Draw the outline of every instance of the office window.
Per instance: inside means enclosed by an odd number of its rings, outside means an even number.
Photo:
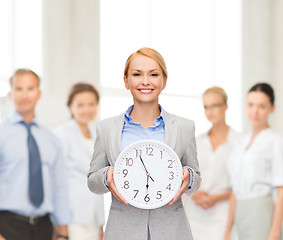
[[[9,90],[8,79],[16,68],[29,68],[41,75],[42,71],[42,0],[11,0],[7,1],[0,1],[0,32],[1,36],[0,41],[0,121],[1,119],[5,108],[6,96]]]
[[[222,0],[200,0],[196,1],[180,0],[173,1],[167,0],[146,0],[142,1],[130,0],[107,0],[101,2],[101,80],[102,92],[101,117],[106,118],[122,112],[132,103],[131,95],[124,89],[123,76],[124,65],[128,56],[139,48],[146,46],[154,48],[162,54],[166,61],[169,74],[167,86],[160,98],[160,102],[167,111],[195,120],[197,134],[206,131],[209,125],[203,113],[201,94],[206,88],[216,85],[223,87],[229,95],[229,108],[227,116],[228,123],[237,130],[241,131],[241,5],[239,0],[226,1]]]

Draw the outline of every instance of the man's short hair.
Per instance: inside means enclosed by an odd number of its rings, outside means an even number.
[[[40,77],[33,71],[29,69],[24,68],[20,68],[16,70],[15,70],[14,74],[10,77],[9,82],[11,87],[12,87],[12,83],[14,78],[15,77],[19,75],[30,74],[34,75],[38,81],[38,87],[40,84]]]

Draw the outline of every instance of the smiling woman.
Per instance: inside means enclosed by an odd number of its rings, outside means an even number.
[[[170,240],[174,239],[183,240],[191,240],[192,237],[190,229],[180,197],[186,192],[191,195],[199,188],[201,181],[196,154],[195,138],[194,133],[194,122],[190,120],[182,118],[164,111],[159,102],[159,96],[166,85],[167,81],[167,72],[164,60],[160,54],[155,50],[151,48],[143,48],[130,55],[126,63],[124,74],[124,80],[125,86],[132,94],[134,105],[130,106],[126,112],[118,116],[106,119],[97,124],[97,136],[92,159],[88,175],[88,185],[91,191],[98,194],[103,194],[110,191],[112,194],[112,201],[108,220],[105,232],[105,240],[126,239],[144,240],[157,239]],[[181,168],[182,180],[181,186],[176,192],[168,204],[153,210],[139,209],[129,204],[117,189],[113,176],[115,163],[119,154],[131,144],[144,139],[154,140],[165,143],[173,149],[181,160],[182,170]],[[142,198],[142,201],[154,201],[154,197],[158,198],[168,195],[166,191],[171,191],[170,187],[163,189],[157,193],[148,192],[149,196]],[[160,163],[158,169],[154,174],[154,178],[162,176],[167,167],[162,169]],[[138,160],[142,162],[145,156],[141,154]],[[169,175],[169,182],[173,180],[172,175]],[[127,181],[123,183],[128,187]],[[149,182],[145,185],[148,189]],[[122,162],[128,160],[123,158]],[[159,221],[162,217],[163,221]]]
[[[158,104],[158,98],[162,90],[166,87],[167,79],[167,71],[166,66],[164,60],[160,54],[153,52],[151,52],[147,48],[141,49],[134,54],[129,57],[126,63],[124,80],[126,89],[130,91],[133,97],[135,107],[146,104]],[[154,124],[154,122],[145,119],[136,121],[142,118],[142,116],[136,116],[136,111],[133,111],[131,115],[134,121],[138,123],[143,122],[143,126],[145,129],[150,126]]]

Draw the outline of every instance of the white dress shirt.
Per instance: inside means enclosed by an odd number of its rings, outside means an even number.
[[[233,148],[233,144],[240,135],[232,129],[230,127],[229,130],[226,141],[213,150],[208,133],[203,134],[196,138],[198,159],[201,174],[203,181],[200,190],[207,192],[210,194],[221,194],[231,189],[229,175],[227,169],[227,162],[230,154]],[[191,227],[194,239],[199,240],[220,240],[224,238],[224,234],[227,222],[229,206],[229,201],[223,201],[218,203],[211,208],[205,209],[196,204],[194,200],[184,195],[184,203]]]
[[[64,150],[64,154],[68,172],[69,194],[71,209],[73,214],[72,223],[87,225],[91,222],[94,217],[97,226],[103,226],[105,222],[104,209],[104,199],[102,195],[97,195],[90,192],[87,186],[87,174],[93,151],[95,136],[93,128],[89,128],[93,139],[86,139],[83,135],[75,120],[71,120],[65,124],[55,129],[54,131],[61,141]]]
[[[237,199],[249,199],[271,194],[274,187],[283,186],[283,137],[272,129],[268,128],[260,132],[253,141],[252,145],[248,148],[251,138],[251,133],[247,134],[237,141],[228,162],[228,168],[231,180],[233,191]]]

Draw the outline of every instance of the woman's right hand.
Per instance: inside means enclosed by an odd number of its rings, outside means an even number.
[[[116,187],[114,182],[114,178],[113,173],[114,171],[112,167],[110,167],[107,172],[106,174],[106,178],[109,190],[110,190],[115,197],[117,199],[126,205],[128,205],[128,203],[118,191]]]

